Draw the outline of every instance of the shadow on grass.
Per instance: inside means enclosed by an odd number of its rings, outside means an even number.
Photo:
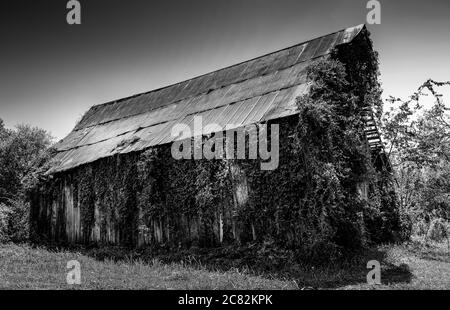
[[[448,253],[431,253],[427,254],[423,254],[419,256],[421,258],[427,260],[440,261],[438,262],[450,263],[450,254]]]
[[[437,261],[446,263],[450,263],[450,249],[447,244],[440,247],[434,245],[416,241],[411,241],[406,246],[407,250],[412,254],[422,259],[430,261]]]
[[[313,271],[309,270],[301,274],[294,274],[300,286],[309,286],[314,288],[331,289],[348,286],[363,285],[367,284],[367,274],[371,270],[367,268],[367,263],[372,260],[377,260],[381,266],[381,281],[383,285],[390,285],[400,283],[410,283],[413,277],[413,275],[408,265],[404,264],[397,265],[389,262],[386,251],[375,249],[371,249],[363,252],[352,259],[350,263],[346,262],[338,262],[329,267],[323,268],[318,268]]]

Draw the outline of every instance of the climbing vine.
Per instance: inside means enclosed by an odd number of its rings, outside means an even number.
[[[298,114],[268,123],[268,129],[273,123],[280,126],[280,158],[277,170],[260,170],[261,159],[253,160],[230,159],[202,160],[172,158],[170,145],[163,145],[140,152],[114,156],[80,167],[63,177],[71,176],[77,204],[81,209],[81,219],[85,242],[92,241],[94,228],[99,230],[100,242],[112,242],[135,246],[167,246],[173,248],[199,246],[209,247],[227,244],[241,245],[250,243],[265,247],[270,246],[291,250],[303,258],[314,260],[328,260],[342,256],[345,252],[359,249],[370,242],[388,241],[392,236],[385,232],[396,230],[397,224],[396,202],[389,179],[389,172],[376,170],[372,153],[367,146],[363,136],[364,116],[368,109],[381,110],[377,55],[372,50],[370,39],[362,34],[360,40],[354,40],[354,46],[337,48],[329,58],[316,61],[306,68],[306,79],[310,86],[308,94],[297,99]],[[358,189],[362,183],[368,186],[368,197],[363,197]],[[247,138],[247,155],[250,142]]]

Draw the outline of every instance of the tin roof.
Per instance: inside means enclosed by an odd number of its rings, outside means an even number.
[[[296,114],[296,97],[308,91],[305,68],[311,61],[329,54],[337,45],[350,43],[363,29],[364,25],[355,26],[235,65],[160,89],[92,107],[83,117],[70,134],[54,146],[57,151],[54,160],[54,164],[48,173],[62,172],[112,155],[139,151],[154,146],[172,142],[176,139],[170,135],[172,126],[179,123],[191,124],[195,116],[203,116],[203,126],[210,124],[217,124],[224,128],[226,124],[232,123],[235,127],[239,127]]]

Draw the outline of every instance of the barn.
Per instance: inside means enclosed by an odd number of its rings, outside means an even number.
[[[50,242],[124,245],[134,247],[166,245],[175,247],[216,246],[273,240],[290,247],[306,247],[328,239],[346,247],[346,242],[340,239],[342,227],[354,238],[364,239],[365,229],[357,226],[364,225],[364,212],[356,208],[343,211],[348,222],[329,219],[332,209],[325,209],[325,202],[302,206],[305,197],[298,176],[302,171],[290,165],[297,160],[298,154],[290,150],[292,132],[298,122],[297,98],[308,95],[312,85],[306,73],[310,65],[322,59],[339,59],[351,73],[364,98],[364,75],[376,75],[377,67],[368,65],[373,54],[372,43],[364,24],[346,29],[185,81],[149,92],[94,106],[84,115],[70,134],[55,145],[55,153],[43,182],[36,188],[31,198],[31,228],[33,238]],[[173,143],[181,139],[173,135],[172,128],[177,124],[192,125],[200,116],[204,127],[211,124],[219,125],[206,132],[201,131],[201,140],[218,134],[222,128],[242,130],[248,134],[265,128],[273,141],[274,133],[267,125],[279,124],[279,162],[273,171],[259,169],[261,160],[241,160],[222,158],[213,160],[175,159],[171,155]],[[377,171],[386,170],[386,163],[381,142],[370,106],[360,106],[366,125],[360,133],[365,139],[363,145]],[[346,186],[358,201],[370,203],[371,184],[368,173],[364,172]],[[185,135],[182,139],[194,139],[195,130],[190,137]],[[246,146],[251,146],[254,140],[250,139]]]

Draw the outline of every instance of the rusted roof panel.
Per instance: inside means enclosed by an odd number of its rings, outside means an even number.
[[[72,132],[56,146],[58,152],[54,159],[54,164],[49,173],[61,172],[103,158],[117,154],[139,151],[153,146],[172,142],[176,138],[171,135],[171,128],[178,123],[184,123],[192,127],[195,116],[203,116],[203,125],[216,124],[223,128],[230,124],[237,127],[288,116],[296,113],[296,98],[308,91],[305,68],[314,59],[327,56],[336,45],[350,43],[365,26],[361,25],[318,38],[245,62],[150,92],[92,107],[83,117]]]

